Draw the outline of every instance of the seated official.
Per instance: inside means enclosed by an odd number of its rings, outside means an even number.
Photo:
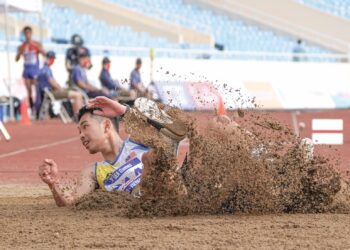
[[[121,97],[128,97],[131,99],[135,99],[136,97],[136,92],[134,91],[129,91],[121,87],[118,81],[112,79],[110,72],[111,61],[108,57],[104,57],[102,61],[102,69],[99,78],[102,86],[107,90],[109,95],[110,95],[114,98],[116,97],[117,99]]]
[[[46,53],[46,59],[44,65],[39,71],[38,80],[37,90],[36,107],[37,113],[38,115],[45,92],[45,89],[48,89],[53,94],[54,98],[58,100],[63,99],[69,99],[70,103],[71,103],[74,114],[77,114],[83,105],[83,96],[80,92],[73,89],[66,88],[62,88],[57,82],[54,78],[50,67],[52,66],[55,60],[55,54],[52,50]]]
[[[107,91],[102,90],[96,87],[89,82],[87,78],[86,71],[90,64],[90,60],[87,54],[82,52],[79,56],[79,64],[74,66],[72,70],[72,77],[73,87],[77,87],[85,92],[89,98],[93,98],[99,96],[104,96],[110,98],[111,98]]]

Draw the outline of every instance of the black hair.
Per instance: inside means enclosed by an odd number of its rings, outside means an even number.
[[[46,58],[51,58],[55,59],[56,57],[55,52],[53,51],[48,51],[46,54]]]
[[[79,110],[78,115],[78,122],[79,122],[84,114],[89,113],[92,115],[93,115],[95,110],[100,110],[100,111],[103,109],[99,108],[88,108],[85,106],[84,106]],[[119,132],[119,119],[118,118],[114,118],[110,119],[111,123],[112,121],[113,127],[117,132]]]
[[[104,65],[107,64],[111,62],[109,58],[108,57],[104,57],[102,61],[103,66]]]
[[[141,58],[137,58],[136,63],[137,65],[141,65],[142,63],[142,62]]]
[[[32,32],[32,28],[29,26],[25,26],[23,29],[23,33],[26,33],[24,32],[28,31]]]
[[[80,121],[83,115],[87,113],[91,113],[89,114],[93,115],[95,110],[102,110],[99,108],[87,108],[87,106],[84,106],[79,110],[78,115],[78,121]]]
[[[88,52],[87,54],[84,50],[84,52],[80,52],[78,55],[79,58],[82,58],[89,57]]]

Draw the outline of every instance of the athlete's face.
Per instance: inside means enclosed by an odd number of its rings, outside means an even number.
[[[106,125],[107,120],[99,117],[94,116],[89,113],[85,113],[82,117],[79,122],[78,129],[81,141],[84,147],[88,150],[90,154],[94,154],[102,151],[106,141],[108,140],[108,129]]]
[[[24,33],[25,39],[28,40],[26,41],[31,40],[32,35],[32,31],[28,30],[27,29]]]

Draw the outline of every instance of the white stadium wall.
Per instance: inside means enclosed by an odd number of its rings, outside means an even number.
[[[234,89],[240,89],[245,99],[249,97],[256,97],[257,103],[266,109],[321,109],[344,108],[350,107],[350,64],[346,63],[278,62],[243,61],[224,60],[180,59],[155,59],[154,63],[153,78],[160,92],[160,96],[166,101],[170,101],[174,104],[187,109],[210,109],[216,105],[197,105],[195,99],[198,94],[208,102],[221,94],[227,108],[246,107],[244,103],[237,102],[238,94]],[[130,71],[134,68],[135,58],[125,57],[111,57],[112,61],[111,73],[113,77],[121,81],[129,78]],[[25,93],[24,88],[21,82],[22,62],[14,63],[14,54],[11,54],[11,74],[13,85],[13,94],[22,99]],[[64,56],[59,54],[53,68],[55,79],[64,86],[67,76],[64,66]],[[94,66],[88,73],[89,78],[95,85],[99,86],[98,75],[101,69],[101,57],[95,56],[92,61]],[[142,77],[145,84],[150,82],[150,62],[149,58],[143,58]],[[7,80],[7,63],[2,63],[0,70],[0,81]],[[7,95],[7,90],[4,84],[0,84],[0,95]],[[0,62],[6,62],[6,53],[0,53]],[[209,86],[215,86],[215,89]]]

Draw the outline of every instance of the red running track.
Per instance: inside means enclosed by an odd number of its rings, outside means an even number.
[[[6,142],[4,139],[0,140],[0,184],[35,184],[40,183],[37,173],[38,164],[45,158],[53,158],[57,163],[62,175],[67,174],[71,176],[76,176],[82,168],[102,159],[100,155],[89,155],[80,142],[78,136],[78,132],[74,124],[65,125],[59,120],[52,120],[48,121],[34,122],[32,125],[25,126],[18,123],[7,123],[6,126],[12,137],[11,142]],[[309,112],[303,112],[296,116],[299,122],[304,122],[306,126],[305,130],[301,134],[302,137],[311,137],[311,120],[314,118],[339,118],[344,120],[344,136],[345,144],[341,146],[333,146],[334,150],[329,150],[329,147],[322,146],[317,148],[320,153],[325,154],[327,153],[340,158],[342,162],[340,166],[342,170],[350,170],[350,110],[333,110],[331,111]],[[271,112],[271,116],[275,117],[286,124],[292,126],[292,112]],[[191,113],[200,121],[206,122],[208,118],[213,116],[213,113]],[[121,135],[125,138],[125,134],[122,129]]]

